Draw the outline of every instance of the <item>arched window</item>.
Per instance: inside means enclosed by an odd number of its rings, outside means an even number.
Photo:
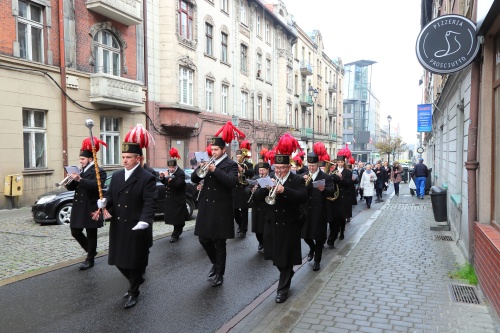
[[[117,39],[113,34],[106,30],[101,30],[94,35],[95,60],[95,73],[105,73],[117,76],[121,76],[121,49]]]

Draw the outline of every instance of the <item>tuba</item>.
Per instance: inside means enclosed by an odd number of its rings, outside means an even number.
[[[245,159],[249,157],[249,150],[244,148],[241,148],[242,153],[241,154],[237,161],[238,165],[244,169],[245,170],[247,170],[248,167],[247,166],[244,162]],[[248,183],[244,174],[244,171],[238,174],[238,180],[240,184],[245,186],[249,184]]]
[[[335,184],[334,186],[335,188],[334,196],[330,197],[325,198],[330,201],[334,201],[338,199],[340,192],[338,184]],[[328,174],[332,175],[336,175],[338,176],[339,171],[337,170],[339,169],[336,169],[332,172]],[[331,164],[332,163],[328,161],[327,163]],[[326,170],[326,165],[325,168]]]

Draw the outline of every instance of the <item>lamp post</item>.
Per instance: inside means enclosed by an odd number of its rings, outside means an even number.
[[[309,96],[313,99],[312,114],[312,145],[314,145],[314,134],[315,114],[314,116],[315,106],[316,100],[319,92],[318,89],[314,89],[311,85],[308,90]]]
[[[389,150],[391,147],[391,140],[390,125],[392,118],[389,114],[387,117],[389,128],[388,126],[389,130],[388,132],[389,138]],[[390,165],[390,152],[388,152],[388,165]]]

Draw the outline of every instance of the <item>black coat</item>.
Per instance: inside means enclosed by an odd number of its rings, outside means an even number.
[[[247,192],[245,190],[247,186],[242,184],[241,185],[240,180],[233,189],[233,208],[236,209],[246,208],[250,208],[248,201],[249,197]],[[244,172],[245,179],[251,179],[254,175],[254,171],[252,163],[247,161],[243,162],[247,167]]]
[[[339,189],[339,195],[336,201],[330,201],[328,221],[331,221],[335,219],[343,219],[345,220],[348,216],[350,210],[352,210],[351,193],[351,187],[353,183],[352,176],[352,171],[346,168],[344,168],[342,172],[342,179],[337,175],[331,175],[334,185],[337,185]]]
[[[331,197],[334,193],[333,182],[329,175],[320,170],[315,180],[325,180],[325,188],[322,192],[313,187],[312,178],[307,187],[308,199],[306,205],[306,213],[307,211],[306,221],[303,226],[301,235],[303,239],[313,239],[321,242],[326,240],[327,236],[327,208],[328,202],[327,197]]]
[[[164,220],[166,224],[175,225],[182,225],[185,223],[186,213],[186,190],[185,173],[179,166],[173,175],[175,177],[167,179],[165,178],[159,180],[165,185],[166,195],[164,203]]]
[[[91,214],[97,210],[97,201],[99,197],[97,181],[95,169],[95,165],[91,165],[84,173],[79,175],[81,178],[79,182],[73,181],[65,187],[69,190],[74,190],[75,192],[71,214],[70,225],[71,228],[99,228],[103,226],[102,213],[99,220],[96,221],[91,218]],[[102,187],[106,180],[107,174],[103,169],[99,168],[99,175]]]
[[[377,188],[382,188],[386,185],[385,184],[387,178],[387,174],[384,168],[382,167],[378,168],[377,170],[377,168],[373,169],[377,178],[375,186]]]
[[[234,218],[232,190],[236,185],[238,181],[238,167],[237,163],[226,157],[217,165],[214,172],[210,172],[203,178],[204,182],[198,203],[198,212],[194,234],[201,237],[215,239],[227,239],[234,238]],[[203,179],[197,176],[196,172],[192,172],[191,179],[193,183],[198,183]]]
[[[264,202],[266,201],[255,201],[255,193],[252,198],[252,202],[250,204],[252,208],[252,215],[251,213],[252,221],[252,232],[264,234],[264,229],[265,223],[269,216],[268,210],[273,207]],[[251,196],[251,190],[253,186],[249,184],[245,190],[249,199]],[[251,178],[254,180],[258,179],[261,177],[258,175]]]
[[[157,207],[157,197],[156,178],[151,174],[138,166],[126,181],[124,168],[114,173],[108,190],[106,194],[107,204],[107,208],[112,216],[109,234],[109,248],[108,263],[122,268],[137,269],[147,266],[148,262],[149,249],[153,244],[152,235],[153,221]],[[150,227],[140,230],[131,230],[140,221],[147,222]]]
[[[281,194],[277,195],[275,204],[270,207],[264,230],[264,258],[273,261],[273,265],[280,268],[301,264],[302,260],[301,255],[301,232],[300,211],[299,206],[303,204],[307,201],[307,191],[305,187],[305,181],[303,177],[292,173],[290,173],[284,185],[285,191]],[[264,201],[270,190],[259,188],[253,196],[258,203]]]

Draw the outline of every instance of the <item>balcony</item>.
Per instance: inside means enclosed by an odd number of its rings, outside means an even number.
[[[131,108],[144,106],[142,87],[142,83],[140,82],[127,79],[103,73],[90,74],[90,102],[126,108]]]
[[[300,65],[300,70],[302,75],[305,76],[311,75],[313,74],[313,70],[311,64],[307,61],[302,61]]]
[[[337,92],[337,84],[335,83],[329,83],[328,88],[329,92],[332,93]]]
[[[313,104],[313,102],[312,97],[307,94],[301,94],[300,96],[300,100],[301,106],[306,106],[304,107],[312,106]]]
[[[336,113],[337,109],[336,107],[330,107],[326,110],[328,110],[328,116],[332,117],[336,117]]]
[[[93,11],[111,19],[127,26],[137,25],[141,23],[142,21],[141,11],[142,3],[140,0],[87,0],[86,3],[87,9]]]
[[[301,140],[306,140],[310,138],[312,138],[313,132],[312,128],[301,128],[300,131],[300,136]]]

